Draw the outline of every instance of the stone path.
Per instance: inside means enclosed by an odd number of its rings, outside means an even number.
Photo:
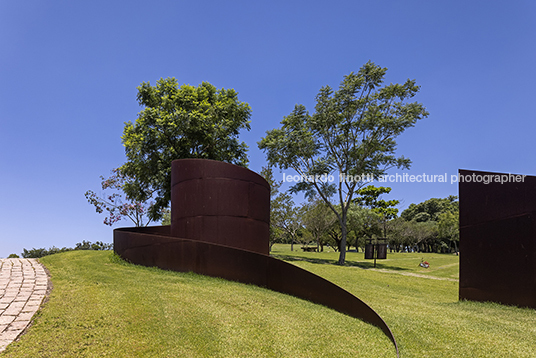
[[[29,324],[33,316],[39,308],[47,292],[48,281],[48,277],[43,266],[35,259],[0,259],[0,353],[23,332]]]

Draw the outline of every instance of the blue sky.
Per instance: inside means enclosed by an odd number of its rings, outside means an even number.
[[[181,83],[197,85],[206,80],[219,88],[235,88],[241,100],[252,105],[252,129],[239,137],[249,145],[250,169],[257,171],[265,164],[265,156],[257,147],[257,142],[300,102],[312,111],[315,96],[323,85],[337,86],[344,76],[370,60],[388,69],[386,82],[400,83],[411,77],[422,87],[416,99],[425,105],[431,115],[398,138],[398,152],[414,162],[407,174],[456,174],[459,168],[536,175],[533,156],[536,127],[533,111],[536,77],[536,4],[532,1],[375,1],[300,1],[152,1],[1,1],[0,11],[0,258],[33,247],[72,247],[81,240],[112,242],[112,231],[83,196],[87,190],[99,191],[100,179],[126,160],[120,139],[125,121],[135,121],[140,108],[136,101],[137,85],[173,76]],[[448,183],[393,183],[388,199],[402,200],[401,209],[432,197],[457,195],[457,185]],[[125,220],[114,227],[130,225]]]

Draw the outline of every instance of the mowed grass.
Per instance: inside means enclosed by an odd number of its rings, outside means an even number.
[[[323,357],[396,357],[391,342],[376,328],[321,306],[256,287],[188,273],[177,273],[125,264],[113,258],[109,252],[78,251],[46,257],[40,260],[50,269],[55,287],[49,301],[39,313],[34,325],[20,341],[9,346],[1,357]],[[336,252],[303,253],[297,244],[292,253],[289,245],[275,245],[271,254],[319,275],[350,291],[377,311],[391,328],[398,342],[401,357],[536,357],[536,310],[519,308],[490,303],[458,302],[458,257],[454,255],[403,253],[388,254],[388,260],[378,260],[374,270],[372,260],[364,260],[363,253],[348,252],[346,267],[334,265],[338,257]],[[422,258],[432,264],[429,269],[418,267]]]
[[[319,305],[257,287],[189,273],[178,273],[126,264],[115,258],[111,252],[95,251],[74,251],[45,257],[40,260],[50,271],[54,288],[49,300],[37,315],[33,325],[19,341],[10,345],[0,356],[5,357],[348,357],[395,357],[395,351],[389,339],[377,328]]]
[[[387,254],[388,260],[377,260],[377,269],[372,269],[373,260],[365,260],[362,252],[347,252],[347,266],[343,267],[324,263],[337,261],[338,256],[336,252],[302,253],[299,246],[291,253],[289,245],[275,245],[272,254],[317,274],[339,285],[363,300],[379,313],[390,327],[399,345],[401,357],[536,357],[536,310],[489,303],[458,301],[458,288],[459,256],[447,254],[403,253]],[[422,258],[432,265],[427,270],[418,266]]]
[[[459,277],[459,257],[453,254],[421,253],[387,253],[387,259],[376,260],[376,270],[380,270],[385,272],[394,271],[415,276],[421,275],[439,278],[443,278],[457,280]],[[294,251],[291,251],[290,245],[276,244],[272,248],[271,255],[280,259],[291,262],[299,260],[322,264],[335,264],[338,262],[339,254],[328,247],[324,247],[324,252],[303,252],[300,245],[294,245]],[[364,252],[350,251],[346,253],[346,266],[353,266],[365,269],[374,269],[374,260],[364,259]],[[429,262],[431,264],[429,268],[424,268],[419,266],[420,260]]]

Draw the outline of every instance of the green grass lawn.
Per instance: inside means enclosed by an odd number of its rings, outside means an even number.
[[[482,303],[463,301],[458,301],[458,256],[448,254],[400,253],[387,254],[387,260],[377,260],[377,270],[372,269],[373,260],[364,260],[364,253],[348,252],[347,257],[348,266],[325,265],[337,261],[338,252],[304,253],[296,245],[293,253],[288,245],[275,245],[272,254],[317,274],[335,283],[351,292],[375,309],[391,328],[400,348],[401,357],[536,357],[536,310],[518,308],[491,303]],[[429,270],[418,266],[422,258],[431,264]]]
[[[34,324],[19,342],[10,345],[0,357],[316,357],[394,357],[394,349],[389,339],[377,328],[319,305],[257,287],[193,274],[172,272],[120,263],[110,252],[96,251],[74,251],[45,257],[40,260],[50,270],[54,287],[50,299],[39,313]]]
[[[54,286],[50,300],[39,313],[35,323],[19,342],[12,344],[0,357],[236,357],[396,357],[391,342],[376,328],[318,305],[260,288],[188,273],[177,273],[125,264],[113,258],[110,252],[75,251],[46,257],[41,260],[51,272]],[[363,253],[348,252],[347,257],[348,266],[333,265],[339,256],[336,252],[302,253],[297,244],[292,253],[287,245],[275,245],[272,252],[274,256],[313,272],[345,288],[374,308],[388,324],[396,337],[402,357],[536,357],[536,310],[517,308],[490,303],[458,302],[458,257],[454,255],[401,253],[388,255],[388,260],[378,260],[376,269],[372,268],[372,260],[363,260]],[[421,258],[432,264],[428,270],[418,267]]]

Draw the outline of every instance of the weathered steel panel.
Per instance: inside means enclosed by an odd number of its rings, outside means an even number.
[[[195,159],[175,160],[172,165],[171,226],[114,229],[114,250],[123,258],[135,264],[183,272],[192,272],[260,286],[315,302],[378,326],[393,342],[398,357],[398,350],[395,338],[387,325],[376,312],[356,297],[332,283],[305,270],[269,256],[270,186],[261,176],[244,168],[216,161]]]
[[[269,254],[269,229],[270,187],[264,178],[248,169],[227,163],[209,160],[195,159],[181,159],[172,162],[171,220],[171,231],[174,236],[232,246],[265,254]]]
[[[458,174],[466,179],[459,182],[460,225],[460,272],[459,295],[460,299],[496,302],[524,307],[536,308],[536,176],[516,176],[511,174],[461,170]]]
[[[398,354],[395,338],[387,325],[376,312],[361,300],[340,287],[310,272],[296,266],[263,254],[208,242],[138,232],[138,228],[123,228],[114,230],[114,247],[118,255],[130,262],[150,267],[154,267],[181,272],[193,272],[209,276],[222,278],[239,282],[256,285],[311,301],[331,308],[379,327],[389,338],[394,344]]]

